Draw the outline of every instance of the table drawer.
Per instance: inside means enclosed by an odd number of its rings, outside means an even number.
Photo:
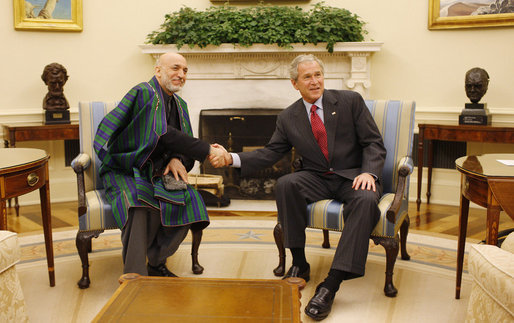
[[[46,179],[45,175],[46,173],[44,163],[43,165],[22,171],[18,173],[5,177],[5,181],[4,185],[5,191],[5,198],[9,198],[25,194],[39,188],[45,184]]]

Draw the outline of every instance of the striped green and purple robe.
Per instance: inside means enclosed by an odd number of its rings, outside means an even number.
[[[111,204],[113,215],[119,227],[123,227],[127,220],[129,207],[150,207],[160,210],[162,224],[166,226],[177,226],[193,223],[197,223],[202,226],[207,226],[209,221],[204,202],[200,195],[195,189],[188,185],[187,190],[167,191],[163,186],[160,176],[153,177],[154,171],[152,161],[148,159],[156,147],[160,137],[166,134],[167,130],[166,114],[160,86],[157,80],[154,76],[149,82],[141,83],[131,89],[124,97],[116,108],[106,115],[98,127],[94,143],[94,149],[102,163],[99,172],[104,185],[107,199]],[[186,103],[175,94],[180,119],[181,131],[192,137],[192,132]]]

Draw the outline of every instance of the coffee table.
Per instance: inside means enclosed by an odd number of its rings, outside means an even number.
[[[297,278],[290,278],[286,280],[207,279],[199,278],[183,278],[149,277],[136,274],[126,274],[120,277],[121,285],[92,322],[224,322],[300,322],[300,291],[305,285],[305,280]]]

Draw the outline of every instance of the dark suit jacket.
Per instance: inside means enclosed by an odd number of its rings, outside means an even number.
[[[238,153],[241,159],[241,175],[246,176],[262,168],[271,166],[294,146],[296,153],[303,157],[303,165],[302,170],[324,173],[330,171],[351,180],[363,172],[371,173],[380,178],[382,173],[386,152],[381,135],[363,99],[357,92],[338,90],[325,90],[323,96],[324,122],[327,134],[329,161],[325,158],[314,137],[307,112],[301,98],[297,101],[280,113],[277,119],[276,128],[272,137],[265,147],[251,152]]]

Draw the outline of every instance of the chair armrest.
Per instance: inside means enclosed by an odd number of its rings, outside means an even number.
[[[71,166],[77,175],[78,200],[78,214],[79,216],[86,213],[87,209],[85,191],[84,175],[84,171],[89,167],[91,163],[91,159],[89,155],[82,153],[75,157],[71,163]]]
[[[409,156],[404,156],[398,163],[399,167],[398,170],[400,175],[400,172],[407,172],[407,174],[402,176],[407,176],[411,174],[413,172],[414,166],[413,159]]]
[[[502,244],[501,247],[502,249],[514,254],[514,232],[511,232],[505,239]]]
[[[386,214],[387,220],[392,223],[396,223],[396,216],[402,204],[402,201],[407,182],[407,178],[412,172],[414,167],[413,165],[413,161],[411,157],[406,156],[401,159],[398,164],[398,179],[394,199]]]
[[[91,158],[88,154],[82,153],[81,153],[75,157],[71,162],[71,166],[75,172],[76,173],[82,172],[84,171],[90,166],[91,162]]]

